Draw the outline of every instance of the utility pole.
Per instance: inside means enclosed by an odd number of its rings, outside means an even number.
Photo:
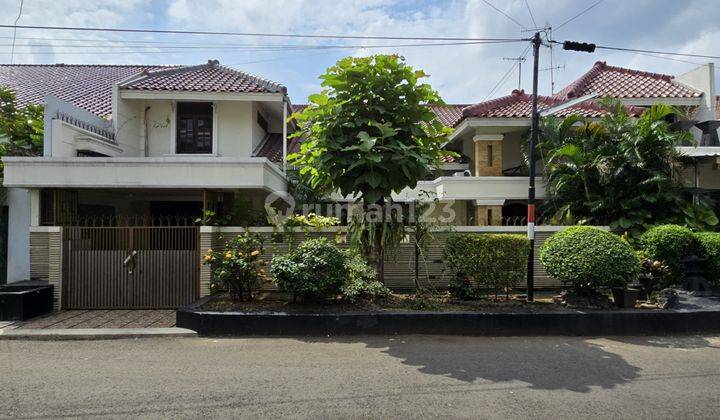
[[[524,57],[520,56],[515,58],[509,57],[503,57],[502,59],[506,61],[517,61],[518,63],[518,90],[521,90],[522,76],[522,63],[527,59]]]
[[[528,197],[528,220],[527,233],[530,244],[530,250],[528,262],[527,283],[527,301],[531,303],[534,299],[534,247],[536,214],[535,191],[536,159],[536,148],[538,137],[538,129],[539,115],[537,111],[537,97],[539,65],[539,50],[542,43],[540,32],[536,32],[531,40],[533,48],[533,84],[532,95],[531,118],[530,159],[529,165],[530,167]],[[564,50],[587,52],[591,53],[595,51],[595,44],[584,43],[572,41],[566,41],[562,43]],[[556,42],[551,40],[550,43]]]
[[[539,62],[539,50],[542,42],[540,32],[536,32],[532,38],[533,54],[533,74],[532,95],[531,118],[530,159],[529,165],[530,167],[528,197],[527,233],[530,244],[530,250],[528,262],[527,283],[527,301],[530,302],[534,301],[534,256],[535,222],[535,184],[536,162],[536,147],[538,136],[538,122],[539,116],[537,110],[537,96],[538,84]]]

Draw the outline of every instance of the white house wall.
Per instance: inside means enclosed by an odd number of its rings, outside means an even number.
[[[175,104],[170,100],[119,99],[118,104],[117,121],[115,122],[116,132],[116,139],[122,148],[127,148],[130,152],[123,153],[124,156],[143,156],[145,130],[143,126],[145,108],[148,107],[147,115],[148,157],[165,157],[173,153]],[[254,149],[265,136],[265,132],[257,123],[256,112],[263,110],[259,103],[248,101],[215,101],[216,118],[215,134],[217,141],[216,155],[227,157],[250,157]],[[273,122],[267,114],[263,114],[268,121]]]

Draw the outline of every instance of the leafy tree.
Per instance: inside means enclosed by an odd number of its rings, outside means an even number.
[[[675,112],[672,107],[662,104],[655,105],[633,120],[620,102],[607,99],[602,103],[610,112],[596,123],[574,115],[563,120],[551,117],[541,120],[541,136],[538,146],[545,168],[545,177],[547,181],[548,199],[543,210],[558,222],[572,224],[606,224],[616,231],[626,231],[634,239],[652,225],[668,223],[682,224],[701,230],[717,225],[718,220],[709,202],[701,197],[696,204],[677,178],[675,169],[683,160],[674,147],[692,139],[689,133],[672,131],[666,117]]]
[[[18,108],[15,94],[7,88],[0,86],[0,156],[37,156],[42,155],[43,145],[43,131],[44,123],[42,106],[34,105],[28,105],[22,108]],[[6,190],[2,187],[3,171],[3,166],[0,161],[0,202],[5,202]]]
[[[427,75],[421,70],[414,70],[398,55],[378,55],[369,57],[349,57],[340,60],[320,77],[323,90],[309,97],[310,106],[291,117],[299,122],[300,130],[294,135],[304,137],[300,152],[289,156],[290,162],[299,167],[299,174],[315,190],[322,193],[338,191],[344,196],[352,196],[367,209],[371,206],[390,204],[392,192],[398,192],[407,187],[414,188],[418,181],[431,174],[444,154],[442,147],[448,131],[425,104],[441,104],[442,100],[429,84],[421,82]],[[365,218],[353,220],[351,226],[353,242],[376,261],[379,279],[383,280],[382,264],[385,248],[397,246],[403,235],[402,223],[382,217],[382,221],[368,222]]]
[[[0,87],[0,136],[4,141],[0,145],[0,155],[5,156],[38,156],[42,154],[43,144],[43,107],[38,105],[27,105],[21,108],[17,107],[16,96],[12,91],[4,87]]]

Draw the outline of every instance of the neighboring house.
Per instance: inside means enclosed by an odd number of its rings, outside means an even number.
[[[288,113],[301,110],[304,105],[292,105],[283,85],[211,62],[197,66],[0,65],[0,84],[15,90],[20,105],[32,103],[45,104],[45,130],[44,157],[32,158],[8,157],[4,159],[10,218],[8,281],[18,281],[37,274],[37,267],[58,258],[46,240],[50,227],[77,225],[92,220],[118,226],[122,217],[173,219],[186,221],[202,215],[204,209],[222,212],[241,199],[250,207],[260,210],[268,193],[288,190],[283,157],[299,149],[299,139],[287,140],[287,133],[295,128],[284,123]],[[510,95],[476,104],[430,106],[443,124],[454,129],[445,147],[458,153],[460,157],[446,160],[434,179],[425,180],[395,196],[398,201],[438,201],[434,213],[454,212],[456,225],[525,224],[528,179],[521,152],[530,128],[530,94],[514,90]],[[543,111],[590,93],[621,99],[636,116],[642,108],[661,101],[684,108],[700,122],[712,119],[717,109],[711,64],[677,77],[648,73],[596,63],[590,71],[553,97],[539,97],[538,108]],[[720,188],[713,146],[692,148],[697,159],[700,188]],[[595,102],[587,101],[562,108],[554,114],[560,117],[575,114],[599,119],[605,113]],[[544,183],[538,178],[537,198],[544,199]],[[76,238],[75,244],[89,243],[87,238]]]
[[[440,200],[439,208],[450,202],[458,218],[456,224],[479,225],[525,224],[528,183],[527,171],[523,161],[522,147],[529,135],[531,108],[530,94],[515,89],[510,95],[466,107],[450,106],[435,110],[441,120],[454,129],[447,147],[460,153],[465,166],[457,165],[455,169],[471,176],[445,176],[420,183],[416,189],[403,191],[396,199],[409,201],[431,196]],[[589,71],[552,97],[538,97],[539,112],[593,93],[598,99],[573,105],[553,114],[559,117],[575,114],[590,118],[599,118],[605,113],[595,102],[606,97],[620,100],[633,115],[638,115],[643,109],[660,102],[669,104],[681,110],[678,119],[688,118],[702,124],[713,126],[718,107],[714,81],[714,68],[712,64],[704,65],[677,77],[611,66],[598,61]],[[718,168],[719,147],[691,123],[685,127],[690,129],[699,143],[699,147],[679,147],[682,152],[693,157],[695,164],[683,170],[682,175],[687,185],[716,194],[720,191],[720,172]],[[539,200],[544,199],[544,183],[538,178],[536,195]]]

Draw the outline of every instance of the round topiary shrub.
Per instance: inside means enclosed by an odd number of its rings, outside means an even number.
[[[661,225],[652,228],[643,233],[640,238],[640,244],[642,249],[650,258],[664,262],[669,267],[669,273],[666,279],[663,280],[663,286],[668,286],[674,284],[681,284],[684,278],[684,266],[682,260],[696,250],[696,239],[693,233],[689,228],[677,225]]]
[[[600,288],[613,287],[622,287],[637,279],[640,269],[638,257],[631,246],[616,235],[597,228],[585,226],[576,226],[554,234],[548,238],[542,246],[540,252],[540,260],[549,274],[565,284],[573,287],[578,291],[596,290]]]
[[[282,291],[291,293],[295,296],[300,296],[307,300],[313,300],[333,297],[338,295],[348,275],[347,263],[347,254],[325,238],[317,238],[303,241],[299,246],[287,255],[274,257],[270,266],[270,270],[273,275],[276,286]]]
[[[720,233],[710,232],[701,232],[695,234],[696,241],[699,249],[707,259],[704,264],[705,274],[707,280],[716,284],[720,283]]]

